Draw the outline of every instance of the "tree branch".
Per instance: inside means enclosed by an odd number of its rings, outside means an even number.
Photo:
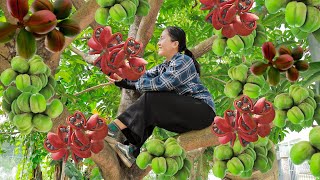
[[[114,83],[110,82],[107,82],[109,83],[105,83],[94,86],[79,92],[74,94],[74,96],[77,96],[90,91],[97,89],[102,87],[107,86]]]
[[[1,53],[0,62],[0,73],[4,71],[5,69],[10,68],[10,62],[8,58],[10,58],[10,57],[14,55],[12,54],[15,54],[10,52],[10,47],[6,45],[9,43],[5,43],[7,44],[0,44],[0,55]],[[3,54],[9,55],[9,57],[5,57]]]
[[[201,42],[190,50],[193,54],[195,58],[198,58],[210,51],[211,51],[213,42],[217,37],[218,39],[218,36],[214,35],[213,36]]]
[[[129,30],[128,37],[132,37],[136,38],[137,34],[142,18],[141,16],[135,16],[135,20],[133,24],[131,25]]]
[[[93,63],[99,55],[89,55],[84,53],[75,47],[71,45],[69,46],[71,47],[69,47],[71,51],[80,56],[81,56],[84,61],[90,64],[94,64]]]
[[[215,77],[216,76],[204,76],[200,78],[211,78],[216,80],[224,84],[226,84],[226,82],[220,79]]]
[[[78,55],[82,57],[83,60],[84,58],[84,61],[87,57],[87,54],[84,53],[75,47],[71,45],[69,46],[71,47],[69,47],[71,51]]]
[[[0,7],[3,12],[4,12],[4,16],[6,17],[7,22],[9,22],[13,24],[16,24],[17,23],[17,19],[16,19],[13,17],[11,15],[8,11],[6,3],[7,0],[0,0]]]
[[[143,48],[140,54],[143,54],[146,46],[150,40],[154,32],[154,28],[157,17],[163,2],[163,0],[149,0],[150,8],[149,14],[146,16],[142,18],[137,34],[136,39],[141,42],[143,43]]]
[[[12,135],[17,134],[21,132],[0,132],[0,134],[4,134],[7,135],[5,134]]]
[[[83,5],[87,2],[83,0],[71,0],[73,5],[77,10],[81,8],[82,6],[83,8]],[[91,28],[94,29],[99,26],[100,26],[97,22],[93,21],[90,23]],[[94,9],[93,11],[95,11]]]

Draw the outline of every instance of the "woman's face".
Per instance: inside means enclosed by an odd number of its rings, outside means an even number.
[[[174,41],[172,42],[168,32],[167,30],[164,30],[161,35],[159,40],[157,44],[159,49],[158,50],[158,54],[161,56],[167,57],[167,59],[172,57],[172,56],[178,52],[178,41]]]

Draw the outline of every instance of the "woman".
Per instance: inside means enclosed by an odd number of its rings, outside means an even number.
[[[211,124],[215,116],[215,109],[213,100],[211,95],[200,81],[200,68],[191,51],[186,48],[186,38],[185,33],[180,27],[168,27],[162,33],[158,43],[159,50],[158,54],[165,57],[166,61],[159,65],[149,70],[136,81],[123,80],[118,75],[118,80],[114,81],[117,86],[124,88],[137,90],[144,94],[124,112],[117,117],[113,122],[108,125],[109,131],[106,141],[108,141],[116,151],[125,164],[129,167],[134,163],[135,157],[139,154],[140,148],[148,137],[151,135],[155,126],[177,133],[182,133],[194,130],[204,129]],[[125,141],[126,138],[129,145],[124,145]]]

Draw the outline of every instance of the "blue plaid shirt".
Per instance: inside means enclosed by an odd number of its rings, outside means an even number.
[[[174,91],[180,95],[188,95],[201,100],[210,106],[215,113],[215,107],[213,99],[206,87],[201,83],[199,75],[196,70],[195,66],[192,59],[188,56],[178,52],[174,55],[170,61],[161,64],[156,66],[151,69],[146,71],[137,81],[126,81],[130,85],[134,85],[137,90],[142,93],[148,91]]]

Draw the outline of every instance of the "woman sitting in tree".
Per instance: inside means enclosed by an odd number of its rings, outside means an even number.
[[[109,131],[106,140],[115,150],[123,162],[129,167],[131,167],[140,151],[140,148],[146,140],[152,133],[155,126],[177,133],[182,133],[190,131],[203,129],[209,126],[213,122],[215,115],[215,106],[211,95],[200,81],[200,68],[191,51],[186,48],[186,36],[184,31],[178,27],[167,27],[162,33],[158,43],[159,49],[158,54],[167,58],[163,63],[147,71],[136,81],[129,81],[117,76],[118,80],[113,80],[118,87],[137,90],[143,93],[138,100],[129,107],[126,111],[121,114],[111,123],[107,126]]]

